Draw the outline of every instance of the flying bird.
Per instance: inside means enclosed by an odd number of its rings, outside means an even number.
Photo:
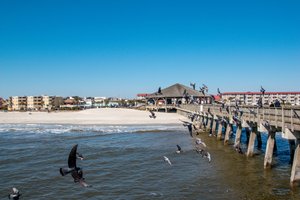
[[[209,152],[205,152],[204,155],[204,157],[206,157],[210,163],[211,161],[211,156]]]
[[[79,183],[84,187],[88,187],[91,185],[89,185],[85,182],[85,178],[83,178],[83,172],[81,168],[79,167],[77,167],[77,163],[76,162],[77,158],[83,159],[83,157],[81,154],[77,153],[77,149],[78,145],[79,144],[74,145],[70,152],[68,159],[68,167],[62,168],[60,168],[60,173],[63,177],[64,176],[70,173],[72,173],[71,174],[73,178],[75,183]]]
[[[200,138],[197,138],[195,142],[197,145],[201,145],[200,144],[204,146],[204,147],[208,147],[207,146]]]
[[[186,122],[185,123],[184,121],[183,126],[187,127],[191,137],[193,137],[192,130],[192,123]]]
[[[191,85],[195,91],[196,84],[197,83],[190,83],[190,87]]]
[[[252,114],[256,117],[256,113],[257,114],[254,110],[255,109],[251,109],[249,108],[247,109],[251,112],[249,113]]]
[[[222,95],[219,88],[217,88],[218,96],[221,96]]]
[[[176,153],[178,153],[178,154],[182,152],[182,149],[181,148],[177,143],[176,147],[177,145],[177,149]]]
[[[203,157],[207,158],[210,163],[211,161],[211,157],[210,153],[201,148],[196,148],[196,152],[198,153]]]
[[[18,200],[21,195],[19,192],[19,190],[17,188],[13,187],[12,190],[11,194],[8,195],[8,199]]]
[[[207,93],[208,91],[208,87],[204,84],[203,83],[203,88],[204,88]]]
[[[194,112],[193,114],[189,114],[188,116],[189,120],[190,118],[192,122],[193,122],[196,116],[196,114]]]
[[[205,88],[201,87],[200,88],[199,92],[201,92],[204,96],[205,94]]]
[[[243,152],[240,146],[239,145],[235,147],[235,149],[238,153],[243,154]]]
[[[158,90],[158,94],[161,94],[161,87],[159,87]]]
[[[207,94],[208,90],[208,88],[204,83],[202,87],[200,87],[200,91],[204,96],[206,91]]]
[[[151,115],[149,115],[149,117],[155,119],[156,117],[155,113],[151,110],[149,110],[149,111]]]
[[[168,157],[164,156],[162,157],[164,157],[164,161],[166,161],[171,167],[172,164]]]
[[[260,92],[261,92],[263,96],[265,93],[265,89],[261,86]]]

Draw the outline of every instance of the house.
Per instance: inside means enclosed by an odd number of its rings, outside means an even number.
[[[7,103],[4,99],[0,97],[0,109],[6,109],[7,107]]]
[[[93,107],[98,108],[105,107],[106,105],[107,98],[105,97],[94,97],[94,102]]]
[[[137,93],[137,98],[135,99],[139,100],[143,100],[146,99],[147,96],[151,94],[143,93],[139,93],[138,95]]]

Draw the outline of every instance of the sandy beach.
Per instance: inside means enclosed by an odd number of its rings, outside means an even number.
[[[50,112],[51,113],[43,112],[0,112],[0,124],[8,123],[23,124],[83,124],[87,124],[120,125],[124,124],[128,125],[133,124],[131,125],[146,124],[146,125],[153,124],[181,124],[180,119],[185,120],[187,119],[183,116],[173,113],[156,112],[156,120],[149,117],[150,112],[131,109],[115,108],[101,108],[99,109],[92,109],[80,111],[76,111]]]

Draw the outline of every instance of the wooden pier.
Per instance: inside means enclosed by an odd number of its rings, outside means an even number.
[[[155,106],[147,107],[147,109],[152,109],[156,110],[163,109],[167,110],[176,109],[179,114],[187,116],[192,115],[197,116],[193,122],[197,124],[200,129],[204,129],[212,134],[216,134],[218,140],[224,140],[224,145],[227,145],[232,131],[232,127],[236,125],[236,129],[234,144],[235,147],[240,147],[240,142],[243,127],[245,129],[249,137],[248,142],[248,146],[246,154],[249,158],[254,155],[255,140],[257,140],[258,147],[262,147],[261,132],[268,134],[268,138],[266,146],[264,162],[264,168],[271,168],[274,148],[276,148],[275,134],[279,132],[281,133],[283,138],[288,140],[290,145],[292,166],[290,182],[292,184],[300,180],[300,108],[298,107],[285,106],[277,108],[275,107],[264,107],[260,108],[252,106],[240,106],[237,108],[234,106],[226,106],[218,104],[203,104],[199,105],[191,104],[187,104],[183,105],[173,105]],[[225,127],[225,134],[223,138],[222,131],[223,127]]]

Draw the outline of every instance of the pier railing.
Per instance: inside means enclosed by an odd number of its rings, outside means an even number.
[[[300,138],[300,107],[298,106],[267,107],[245,106],[239,106],[238,111],[235,106],[223,106],[220,104],[199,104],[201,105],[192,104],[171,105],[153,106],[147,106],[147,109],[152,109],[156,110],[163,109],[167,110],[170,109],[176,109],[183,112],[190,113],[195,113],[210,118],[219,119],[224,118],[232,122],[234,116],[240,120],[246,122],[254,123],[258,124],[267,122],[267,123],[283,133],[288,135],[292,134],[295,138]]]
[[[260,108],[252,106],[243,106],[239,107],[238,112],[234,106],[222,107],[222,105],[216,104],[210,104],[196,105],[188,104],[186,105],[181,105],[176,109],[187,112],[197,113],[201,115],[205,115],[210,118],[216,117],[229,119],[231,121],[234,115],[242,121],[246,121],[259,124],[267,122],[270,125],[275,127],[279,130],[284,133],[288,131],[294,132],[295,137],[300,138],[297,132],[300,131],[300,107],[285,106],[287,107],[264,107]]]

